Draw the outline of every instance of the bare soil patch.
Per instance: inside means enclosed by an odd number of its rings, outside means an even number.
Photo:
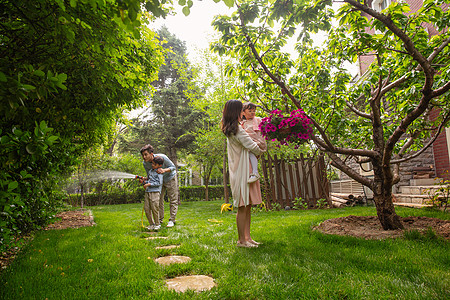
[[[383,230],[377,217],[375,216],[357,216],[351,215],[349,216],[325,220],[313,229],[328,234],[351,236],[367,239],[381,239],[402,237],[405,231],[409,231],[416,230],[420,232],[425,232],[428,228],[432,228],[435,233],[448,241],[450,238],[450,220],[443,220],[435,218],[421,217],[409,217],[401,218],[405,229],[401,230]]]
[[[95,225],[93,218],[89,211],[83,210],[76,210],[72,211],[67,211],[58,213],[55,217],[61,219],[47,226],[44,230],[62,229],[71,228],[77,228]],[[6,252],[0,253],[0,272],[8,266],[12,262],[19,252],[21,247],[17,246],[18,247],[13,247]],[[32,240],[32,236],[30,235],[18,237],[17,242],[22,245]]]
[[[77,228],[91,226],[95,224],[92,216],[89,211],[85,210],[75,210],[69,211],[61,212],[56,215],[56,218],[61,218],[61,220],[55,222],[47,226],[44,230],[60,229],[73,228]]]

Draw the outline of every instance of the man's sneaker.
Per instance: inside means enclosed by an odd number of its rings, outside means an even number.
[[[252,183],[257,181],[260,177],[258,174],[251,174],[248,180],[248,183]]]
[[[155,225],[154,227],[154,225],[150,225],[146,227],[148,231],[149,230],[151,231],[154,230]]]
[[[173,221],[169,221],[167,225],[167,227],[173,227],[175,225]]]
[[[154,226],[153,230],[160,230],[161,229],[161,225],[158,225]]]

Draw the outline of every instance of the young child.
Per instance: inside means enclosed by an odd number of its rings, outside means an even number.
[[[145,168],[145,164],[144,162],[144,167],[147,173],[147,177],[142,179],[142,183],[144,183],[145,192],[144,209],[147,218],[150,224],[146,229],[153,230],[159,230],[161,227],[160,223],[159,210],[160,212],[159,205],[160,196],[163,182],[163,174],[160,174],[156,171],[163,166],[164,160],[163,158],[158,156],[154,156],[151,162],[152,169]],[[145,163],[150,161],[150,153],[145,149],[141,149],[141,154]]]
[[[265,139],[261,134],[259,127],[261,120],[260,118],[255,116],[257,106],[250,102],[248,102],[243,104],[243,111],[241,124],[244,129],[249,135],[258,145],[262,151],[267,150],[267,145]],[[256,182],[260,177],[258,171],[258,163],[257,158],[251,151],[249,155],[252,172],[249,177],[248,183]]]

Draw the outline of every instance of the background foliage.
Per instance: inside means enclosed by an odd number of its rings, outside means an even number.
[[[59,177],[70,172],[71,168],[86,149],[106,142],[115,130],[114,121],[122,112],[124,108],[132,108],[141,103],[143,91],[151,91],[150,82],[156,79],[158,69],[163,61],[163,51],[153,32],[146,29],[144,16],[140,13],[133,14],[134,1],[74,1],[42,0],[2,1],[0,5],[0,141],[2,145],[0,152],[1,181],[0,220],[1,224],[0,245],[1,250],[9,245],[12,236],[43,225],[54,210],[56,198],[52,191]],[[129,13],[121,16],[124,11]]]

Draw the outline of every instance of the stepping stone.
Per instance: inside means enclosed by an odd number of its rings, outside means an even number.
[[[203,291],[209,290],[217,285],[212,277],[207,276],[203,275],[193,275],[189,276],[174,277],[176,278],[166,280],[166,285],[170,290],[174,290],[177,292],[184,292],[188,290],[193,290],[198,292]]]
[[[153,236],[145,238],[147,240],[163,239],[168,239],[168,237],[158,236]]]
[[[186,263],[192,260],[190,259],[192,258],[185,256],[163,256],[165,257],[160,257],[154,260],[161,265],[168,265],[176,263]]]
[[[160,246],[154,248],[156,249],[172,249],[180,247],[180,245],[169,245],[167,246]]]
[[[141,232],[141,235],[149,235],[150,236],[158,234],[158,232]]]

